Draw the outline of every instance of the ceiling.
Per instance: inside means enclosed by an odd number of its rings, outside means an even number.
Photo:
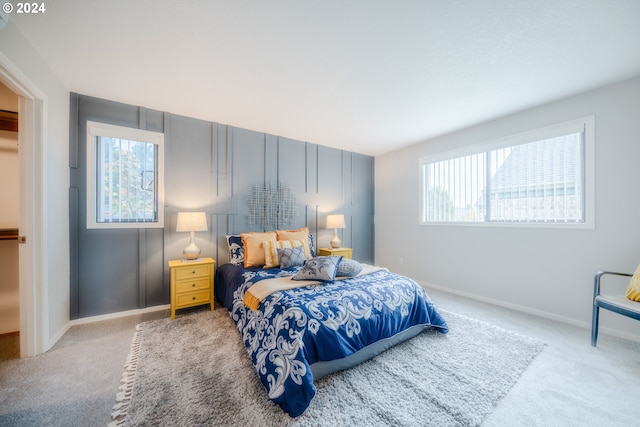
[[[46,13],[36,15],[10,14],[10,18],[70,91],[371,155],[376,155],[514,112],[628,78],[640,75],[640,0],[326,0],[208,0],[53,0],[46,2]]]

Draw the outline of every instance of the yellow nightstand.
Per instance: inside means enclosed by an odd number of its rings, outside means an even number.
[[[193,261],[171,260],[168,263],[170,268],[171,298],[171,318],[175,319],[175,310],[204,304],[210,304],[211,310],[214,310],[214,268],[215,260],[209,257]]]
[[[348,259],[352,259],[352,249],[350,248],[340,247],[342,248],[319,248],[319,253],[317,253],[321,256],[331,256],[329,255],[342,256]]]

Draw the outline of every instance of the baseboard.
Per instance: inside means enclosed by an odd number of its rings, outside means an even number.
[[[82,318],[71,320],[69,323],[69,327],[77,325],[92,323],[101,321],[108,320],[130,316],[137,315],[170,309],[170,304],[164,304],[166,305],[161,305],[149,307],[141,309],[137,309],[113,313]]]
[[[137,309],[113,313],[70,320],[61,330],[49,339],[45,352],[51,349],[64,335],[72,326],[92,323],[101,321],[142,314],[170,309],[170,305],[168,304],[156,306],[141,309]]]
[[[417,281],[423,288],[429,288],[475,300],[502,307],[525,313],[534,315],[564,323],[579,327],[587,330],[591,330],[591,323],[579,321],[572,318],[551,313],[529,307],[523,306],[470,293],[457,290],[427,282]],[[600,326],[599,330],[599,334],[605,334],[636,342],[640,342],[640,336],[633,334],[605,327]]]
[[[72,325],[71,321],[70,321],[59,331],[52,337],[49,338],[46,349],[43,351],[45,352],[50,350],[62,337],[69,330]]]

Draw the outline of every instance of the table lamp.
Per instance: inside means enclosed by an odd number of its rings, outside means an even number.
[[[330,242],[331,248],[337,248],[341,247],[341,242],[338,237],[337,230],[338,228],[342,229],[346,228],[344,214],[335,214],[333,215],[327,215],[327,223],[326,228],[334,228],[334,237]]]
[[[195,243],[194,236],[194,232],[199,231],[208,231],[206,216],[205,212],[179,212],[177,220],[176,232],[190,232],[190,242],[188,246],[183,249],[183,259],[188,260],[197,260],[201,252],[200,248]]]

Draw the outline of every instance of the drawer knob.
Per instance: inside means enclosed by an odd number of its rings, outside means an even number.
[[[196,297],[194,296],[193,295],[192,300],[196,300]]]
[[[194,283],[193,282],[192,287],[195,287],[197,285]]]
[[[196,274],[196,273],[195,269],[193,272],[192,270],[192,274]]]

